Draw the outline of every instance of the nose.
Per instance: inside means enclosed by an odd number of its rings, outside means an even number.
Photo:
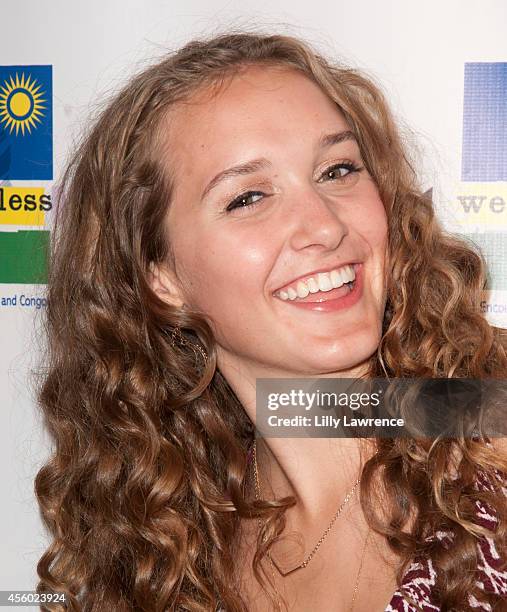
[[[293,204],[290,208],[289,222],[290,236],[290,243],[293,249],[298,250],[310,247],[317,247],[332,250],[338,247],[348,232],[348,228],[342,217],[339,202],[329,200],[311,188],[307,188],[302,194],[300,189],[298,195],[293,198]]]

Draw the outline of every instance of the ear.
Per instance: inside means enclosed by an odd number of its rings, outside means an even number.
[[[157,264],[150,262],[148,279],[151,289],[157,294],[160,299],[173,306],[181,308],[184,303],[180,285],[172,270],[166,265],[161,263]]]

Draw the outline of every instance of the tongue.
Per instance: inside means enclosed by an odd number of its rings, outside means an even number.
[[[348,284],[345,284],[340,287],[325,292],[321,291],[314,293],[310,293],[307,297],[303,298],[297,298],[292,302],[318,302],[330,300],[339,298],[347,295],[350,291]]]

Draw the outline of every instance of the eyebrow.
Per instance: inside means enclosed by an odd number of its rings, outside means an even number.
[[[226,179],[254,173],[260,170],[265,169],[271,166],[271,162],[263,157],[233,166],[220,172],[212,178],[203,191],[201,196],[201,200],[205,198],[208,193],[221,182]],[[348,129],[344,131],[327,134],[320,137],[318,144],[318,149],[322,150],[349,140],[357,141],[354,133]]]

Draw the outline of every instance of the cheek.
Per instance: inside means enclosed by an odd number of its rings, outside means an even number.
[[[363,201],[363,205],[357,208],[354,217],[354,226],[367,242],[370,248],[375,251],[379,250],[383,251],[387,242],[388,228],[387,216],[383,204],[376,190],[367,196]]]
[[[268,240],[264,239],[255,232],[248,233],[231,224],[231,229],[222,226],[221,230],[213,231],[192,232],[192,240],[180,245],[180,276],[189,304],[198,307],[213,316],[222,315],[262,295],[264,284],[272,264],[272,249]]]

